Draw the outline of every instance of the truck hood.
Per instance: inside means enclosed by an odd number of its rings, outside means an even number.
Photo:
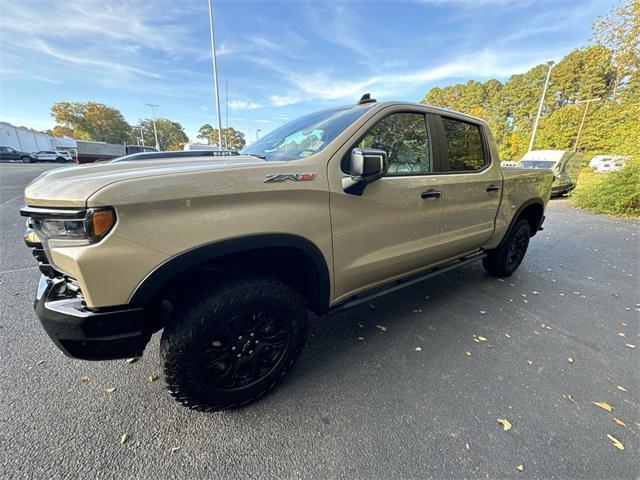
[[[224,169],[237,168],[249,168],[259,165],[264,165],[265,161],[256,157],[239,155],[220,158],[210,157],[182,158],[138,160],[129,162],[103,163],[59,168],[43,173],[28,185],[25,190],[25,204],[32,206],[61,207],[74,207],[85,206],[88,198],[94,193],[105,186],[127,179],[167,175],[190,172],[207,172]],[[268,162],[272,163],[287,163],[285,162]]]

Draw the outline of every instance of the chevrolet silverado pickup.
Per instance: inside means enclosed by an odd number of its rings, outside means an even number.
[[[141,356],[152,334],[161,330],[160,350],[167,390],[185,406],[206,412],[239,407],[264,395],[284,378],[301,352],[306,339],[309,310],[319,316],[336,313],[437,274],[480,260],[490,275],[510,276],[523,260],[530,240],[542,226],[554,176],[550,171],[501,168],[493,135],[484,121],[460,113],[412,103],[378,102],[365,95],[357,104],[308,114],[281,126],[232,157],[163,157],[61,168],[44,173],[27,186],[21,215],[28,217],[25,240],[40,265],[41,274],[34,308],[47,334],[66,355],[84,360],[107,360]]]

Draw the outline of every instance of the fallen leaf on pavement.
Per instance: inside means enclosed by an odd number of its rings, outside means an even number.
[[[113,393],[116,389],[116,387],[110,387],[105,389],[105,392],[109,394]]]
[[[181,447],[173,447],[170,449],[170,453],[172,454],[175,453],[179,451]]]
[[[623,332],[619,332],[618,335],[618,336],[623,337],[627,336],[625,335],[627,334]]]
[[[635,344],[631,344],[627,343],[628,344],[625,344],[628,348],[633,349],[637,348],[636,347],[636,345]]]
[[[362,337],[358,337],[359,342],[360,341],[363,341],[365,339]]]
[[[479,336],[477,337],[480,342],[488,341],[487,340],[487,338],[483,336]]]
[[[609,434],[607,434],[607,437],[612,441],[614,446],[619,449],[622,450],[624,450],[624,445],[617,439]]]
[[[626,427],[626,423],[621,420],[615,417],[613,417],[614,422],[620,426]]]
[[[36,363],[37,366],[39,366],[43,364],[44,362],[45,364],[45,360],[38,360]]]
[[[386,327],[382,325],[376,325],[376,328],[380,329],[379,330],[383,332],[386,331]]]
[[[127,363],[132,364],[138,361],[138,357],[132,357],[134,358],[130,358],[126,360]]]
[[[472,355],[470,351],[466,351],[465,353],[465,357],[466,356],[470,357]]]
[[[575,401],[570,394],[563,394],[563,398],[564,398],[570,401],[575,402]]]
[[[573,364],[574,363],[574,359],[572,357],[568,357],[567,359],[570,364]]]
[[[611,405],[605,402],[594,402],[593,404],[609,412],[612,412],[613,409]]]
[[[154,372],[153,372],[148,376],[149,382],[153,382],[157,380],[158,379],[158,375]]]
[[[533,365],[533,361],[529,360],[527,361],[529,365]]]
[[[619,322],[621,326],[625,327],[628,325],[624,322]]]
[[[465,443],[465,446],[468,451],[470,448],[470,447],[469,443]]]
[[[497,422],[501,424],[503,428],[504,431],[507,431],[511,429],[512,428],[512,424],[506,419],[497,419]]]
[[[621,391],[626,392],[628,391],[622,386],[618,385],[616,388]]]
[[[121,435],[120,442],[122,444],[126,443],[128,439],[128,434],[126,433],[124,433]]]
[[[504,336],[507,338],[511,338],[511,335],[507,333],[504,333]]]
[[[482,310],[480,310],[480,314],[486,314],[486,311]]]
[[[518,465],[517,464],[516,469],[520,472],[522,472],[524,469],[524,465],[522,464]]]
[[[90,377],[86,376],[81,376],[80,379],[81,382],[86,382],[90,380]]]

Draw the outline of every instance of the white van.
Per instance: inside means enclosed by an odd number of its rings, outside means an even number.
[[[552,196],[559,196],[567,193],[574,189],[577,184],[579,173],[583,163],[584,155],[580,152],[560,150],[532,150],[524,155],[519,163],[520,168],[527,168],[551,170],[555,176],[552,186]]]

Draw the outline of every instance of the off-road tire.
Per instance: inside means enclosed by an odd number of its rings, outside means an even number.
[[[256,277],[228,279],[204,286],[177,306],[162,334],[160,346],[164,375],[168,390],[177,401],[194,410],[211,412],[241,407],[263,396],[280,382],[290,370],[303,349],[306,340],[308,312],[303,298],[286,284],[269,277]],[[222,356],[221,352],[230,352],[224,360],[212,361]],[[273,363],[272,368],[265,365],[265,358]],[[256,377],[252,383],[244,385],[248,378]],[[252,328],[242,330],[242,326],[255,324]],[[266,317],[271,322],[265,327]],[[283,348],[275,344],[285,343]],[[286,342],[279,341],[286,336]],[[260,345],[257,339],[264,339]]]
[[[483,265],[489,274],[501,277],[507,277],[513,274],[523,260],[527,250],[531,233],[530,225],[528,221],[523,219],[518,221],[502,245],[496,249],[487,252],[488,254],[483,260]]]

